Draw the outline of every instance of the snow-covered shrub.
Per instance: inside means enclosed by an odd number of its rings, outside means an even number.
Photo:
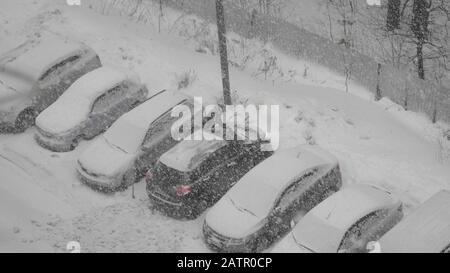
[[[237,90],[232,90],[231,93],[231,100],[234,105],[243,105],[245,106],[249,104],[249,98],[239,94]],[[225,105],[223,96],[220,96],[216,98],[217,104],[223,106]]]
[[[175,78],[176,86],[178,90],[187,88],[188,87],[192,85],[192,83],[196,81],[197,79],[197,75],[195,71],[190,69],[180,74],[176,74]]]

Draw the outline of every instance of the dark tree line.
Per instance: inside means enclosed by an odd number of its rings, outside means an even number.
[[[450,20],[450,1],[446,0],[389,0],[387,5],[386,26],[386,30],[392,35],[402,37],[404,41],[415,46],[416,50],[415,55],[412,56],[417,69],[418,77],[422,79],[426,78],[425,60],[437,60],[446,71],[450,69],[447,63],[449,55],[449,39],[448,35]]]

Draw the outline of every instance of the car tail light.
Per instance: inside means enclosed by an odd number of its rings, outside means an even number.
[[[175,189],[177,196],[184,196],[190,193],[192,190],[191,186],[185,185],[179,185],[175,187]]]

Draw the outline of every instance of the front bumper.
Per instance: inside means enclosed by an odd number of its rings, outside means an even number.
[[[42,147],[51,151],[56,152],[68,152],[74,149],[73,143],[73,139],[69,136],[60,137],[58,136],[53,136],[50,134],[46,133],[42,133],[40,129],[38,128],[36,132],[34,137],[37,143]]]
[[[90,174],[83,168],[78,163],[77,169],[77,173],[79,178],[83,183],[96,190],[103,192],[110,192],[117,191],[122,185],[122,181],[121,176],[116,177],[114,178],[110,178],[103,176],[95,176],[91,174]]]
[[[211,249],[218,252],[241,253],[245,253],[252,252],[252,247],[250,241],[245,239],[236,239],[227,237],[216,232],[205,223],[203,225],[203,235],[205,244]]]

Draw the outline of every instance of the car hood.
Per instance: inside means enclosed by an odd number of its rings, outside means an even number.
[[[79,110],[83,106],[90,103],[83,98],[81,98],[75,103],[71,102],[65,97],[60,97],[60,99],[55,102],[37,116],[36,121],[36,125],[42,130],[48,133],[55,134],[63,134],[69,132],[88,118],[88,114],[84,112]]]
[[[270,252],[273,253],[311,253],[313,252],[309,250],[304,247],[303,247],[297,243],[292,233],[288,233],[287,235],[274,246]]]
[[[108,177],[112,178],[123,174],[133,161],[136,155],[127,153],[123,151],[111,144],[102,136],[101,136],[84,151],[79,158],[79,164],[89,172],[89,173]]]
[[[345,234],[345,230],[342,230],[335,227],[331,226],[322,220],[316,217],[309,217],[306,225],[301,221],[297,224],[292,233],[293,237],[298,244],[311,250],[318,253],[336,253],[343,238]]]
[[[220,234],[235,239],[242,239],[249,235],[260,227],[263,219],[259,218],[251,212],[237,206],[233,201],[233,200],[225,196],[212,208],[208,212],[206,216],[206,222],[209,227]]]

